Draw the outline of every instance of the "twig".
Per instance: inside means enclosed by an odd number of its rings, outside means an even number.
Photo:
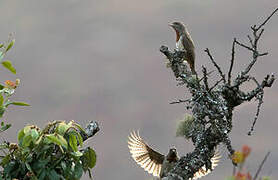
[[[205,51],[214,65],[217,69],[220,75],[224,80],[224,82],[226,82],[225,77],[225,76],[222,72],[220,67],[219,67],[210,53],[209,49],[207,48],[203,51]]]
[[[267,55],[267,53],[260,53],[258,50],[258,42],[264,31],[261,27],[265,25],[269,18],[257,27],[252,25],[253,37],[247,36],[251,45],[252,46],[244,44],[234,39],[232,46],[232,55],[229,70],[227,73],[227,79],[225,79],[226,74],[224,74],[219,66],[214,59],[208,48],[204,50],[207,54],[220,75],[221,79],[216,82],[212,87],[209,87],[208,80],[209,76],[205,67],[202,68],[203,75],[202,79],[192,77],[191,73],[187,73],[187,67],[183,62],[184,55],[179,51],[169,51],[167,47],[162,46],[160,50],[169,60],[171,68],[180,84],[185,85],[189,90],[192,96],[191,100],[180,100],[169,104],[172,104],[186,102],[186,107],[192,110],[194,122],[190,131],[190,138],[192,141],[195,148],[193,152],[181,157],[163,180],[186,180],[193,177],[193,174],[197,172],[200,168],[204,166],[209,170],[211,166],[209,160],[214,152],[214,148],[220,143],[224,143],[231,156],[234,152],[229,135],[232,129],[233,112],[235,107],[254,98],[259,99],[257,110],[251,130],[252,133],[258,117],[263,101],[264,87],[271,87],[275,79],[273,74],[271,75],[267,75],[260,84],[259,82],[248,74],[257,60],[261,56]],[[248,65],[237,75],[235,79],[232,79],[232,73],[235,61],[235,52],[238,45],[252,52],[252,58]],[[240,85],[249,80],[252,80],[256,83],[257,87],[247,93],[243,92],[240,88]],[[221,81],[224,84],[217,90],[211,92]],[[200,81],[204,81],[204,84],[201,85]],[[260,167],[257,174],[259,174],[261,167]],[[278,10],[275,10],[272,15]]]
[[[249,79],[254,81],[257,86],[260,86],[259,82],[257,81],[255,77],[249,77]]]
[[[265,156],[258,169],[253,179],[254,180],[256,180],[262,168],[270,153],[270,150]]]
[[[254,52],[256,51],[252,48],[244,44],[239,42],[240,41],[235,40],[235,43],[253,52]]]
[[[228,75],[228,83],[230,86],[231,82],[231,75],[234,62],[235,52],[235,47],[236,39],[235,37],[232,45],[232,56],[229,70]]]
[[[208,80],[207,75],[207,71],[205,67],[203,66],[202,65],[202,69],[204,80],[204,84],[207,91],[209,90]]]
[[[208,91],[208,92],[212,92],[210,91],[213,90],[222,80],[223,82],[223,78],[222,78],[216,82]]]
[[[258,56],[263,56],[268,55],[268,52],[264,52],[266,53],[258,54]]]
[[[236,166],[237,165],[233,164],[233,170],[232,175],[235,176],[236,170]]]
[[[259,34],[258,37],[258,39],[261,37],[264,31],[264,29],[262,29]]]
[[[99,125],[96,121],[91,121],[84,130],[86,131],[84,132],[81,131],[81,135],[83,139],[83,141],[84,141],[93,136],[100,130]]]
[[[239,97],[240,100],[245,101],[249,101],[251,100],[257,95],[261,92],[262,92],[265,87],[271,87],[275,79],[273,74],[271,75],[267,75],[261,83],[262,84],[258,85],[255,89],[250,92],[246,94],[245,93],[240,96]],[[250,80],[250,76],[246,76],[246,81],[249,80]]]
[[[258,102],[259,100],[258,104],[256,114],[251,127],[250,131],[248,133],[249,136],[251,136],[254,129],[254,127],[258,118],[260,111],[261,106],[263,103],[263,91],[262,91],[258,98]]]
[[[278,10],[278,8],[276,8],[267,18],[258,28],[255,29],[258,30],[267,23],[270,19]]]
[[[248,38],[251,45],[253,48],[253,42],[250,36],[248,34],[247,37]]]
[[[251,69],[256,62],[258,58],[258,57],[267,55],[269,53],[259,53],[257,49],[258,42],[262,35],[264,31],[265,30],[260,28],[262,28],[270,19],[278,10],[278,8],[276,8],[267,18],[262,24],[257,27],[256,25],[255,25],[250,28],[254,31],[253,32],[254,42],[249,35],[247,36],[251,45],[252,45],[252,48],[243,44],[239,42],[237,42],[237,44],[253,52],[253,59],[249,64],[244,71],[241,72],[240,76],[237,77],[236,81],[235,86],[239,86],[240,84],[244,82],[244,77]],[[261,30],[257,36],[257,33],[260,29],[261,29]]]
[[[214,72],[214,70],[213,70],[209,72],[208,71],[207,76],[208,76]],[[201,79],[200,77],[199,83],[200,82],[204,79],[204,75]]]
[[[178,101],[174,101],[169,103],[170,104],[175,104],[189,102],[190,100],[191,99],[183,100],[179,99]]]

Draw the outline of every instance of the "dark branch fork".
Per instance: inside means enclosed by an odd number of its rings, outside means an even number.
[[[271,87],[275,79],[273,74],[268,74],[260,84],[255,78],[248,74],[258,59],[263,56],[267,55],[267,53],[260,53],[258,49],[258,43],[264,31],[263,27],[278,10],[278,7],[266,19],[263,23],[258,26],[255,25],[251,27],[253,37],[247,35],[250,45],[243,44],[234,38],[232,45],[230,65],[227,75],[227,80],[225,75],[215,60],[208,48],[205,51],[219,74],[221,79],[217,81],[214,85],[210,87],[208,82],[209,74],[206,68],[202,67],[203,78],[199,79],[197,75],[192,74],[186,63],[183,62],[184,56],[184,52],[175,50],[172,52],[165,46],[161,46],[160,51],[166,56],[169,61],[170,66],[177,80],[179,85],[186,85],[192,95],[192,99],[183,100],[179,100],[171,103],[171,104],[186,103],[186,107],[192,110],[194,121],[193,130],[190,137],[195,147],[194,151],[180,158],[176,165],[167,175],[163,180],[186,180],[192,178],[194,173],[198,171],[204,164],[208,170],[211,168],[210,158],[213,156],[216,146],[222,143],[225,145],[231,155],[234,151],[231,144],[229,134],[232,129],[232,119],[234,107],[251,100],[255,98],[258,102],[257,111],[251,129],[248,134],[251,134],[257,121],[261,106],[263,102],[264,88],[267,87]],[[236,47],[242,47],[252,52],[252,59],[246,68],[244,68],[232,81],[232,72],[235,61]],[[240,86],[244,83],[251,80],[256,84],[256,88],[249,92],[244,92],[240,90]]]
[[[83,139],[83,141],[85,141],[90,138],[94,136],[100,129],[99,124],[98,125],[97,121],[91,121],[86,127],[84,130],[84,132],[82,131],[80,131],[81,135]]]

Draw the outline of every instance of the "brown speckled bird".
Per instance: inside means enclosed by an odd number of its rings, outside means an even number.
[[[186,57],[185,59],[188,63],[190,67],[192,74],[196,74],[195,67],[195,50],[194,43],[187,29],[183,23],[179,22],[174,22],[169,24],[175,31],[176,33],[176,48],[179,50],[184,50],[186,53]]]
[[[174,166],[179,159],[175,148],[171,148],[166,156],[161,154],[158,152],[154,150],[143,141],[138,132],[137,133],[133,131],[128,138],[128,146],[133,159],[146,171],[154,176],[162,178],[166,176],[166,175]],[[199,171],[194,174],[193,180],[201,177],[206,175],[211,172],[211,170],[207,170],[204,165]],[[214,156],[211,158],[212,168],[213,170],[218,164],[218,162],[221,157],[221,155],[217,151]]]

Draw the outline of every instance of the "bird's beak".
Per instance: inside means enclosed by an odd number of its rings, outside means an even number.
[[[169,26],[172,27],[174,26],[173,23],[168,23]]]

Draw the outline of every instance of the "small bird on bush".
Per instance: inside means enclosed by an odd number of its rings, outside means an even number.
[[[137,133],[133,131],[128,138],[128,146],[133,159],[146,171],[156,177],[162,178],[166,176],[166,175],[175,165],[179,158],[175,148],[171,148],[166,156],[161,154],[158,152],[154,150],[148,145],[144,141],[140,136],[138,131]],[[199,171],[195,173],[193,178],[191,179],[197,179],[201,177],[206,175],[212,171],[203,166]],[[214,169],[218,164],[218,162],[221,157],[221,156],[217,151],[214,156],[211,159],[211,164],[212,162],[211,168]]]
[[[186,55],[185,59],[188,63],[190,67],[192,74],[196,74],[195,67],[195,50],[194,43],[187,29],[183,23],[179,22],[174,22],[169,24],[175,31],[176,33],[176,46],[177,50],[181,50],[185,51]]]

